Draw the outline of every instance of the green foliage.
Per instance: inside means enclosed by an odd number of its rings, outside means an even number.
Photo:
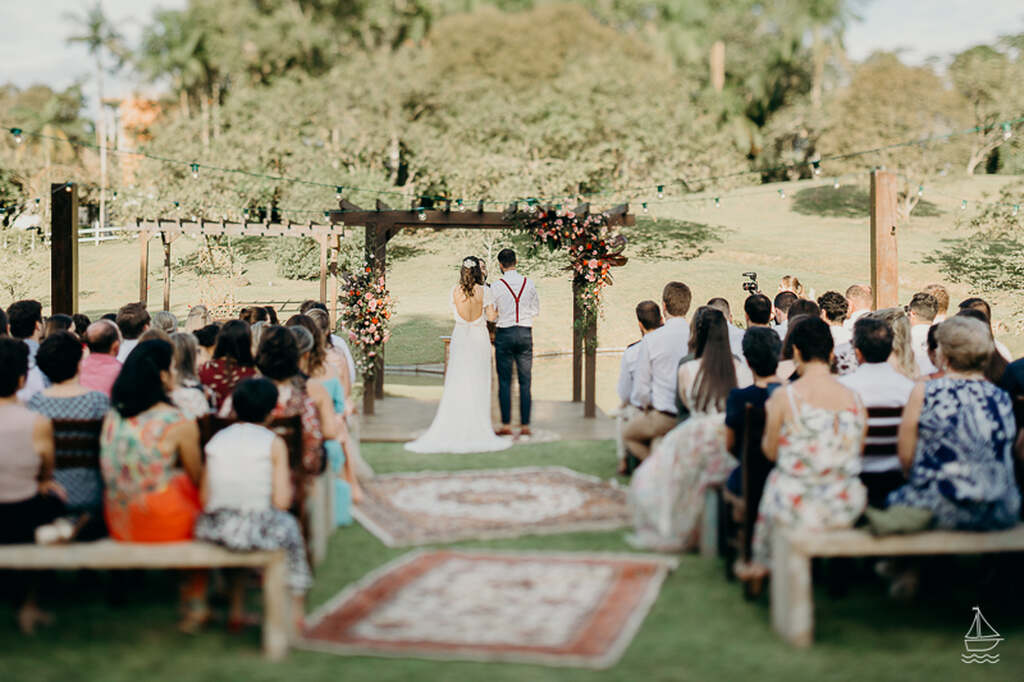
[[[280,238],[274,252],[274,261],[277,267],[277,271],[281,276],[289,279],[308,280],[315,280],[319,278],[319,257],[320,249],[316,239],[304,237],[302,238]]]
[[[682,261],[694,259],[712,250],[712,244],[722,242],[721,236],[728,228],[684,220],[665,218],[655,220],[640,216],[635,226],[622,230],[629,243],[626,253],[632,258],[639,258],[649,261]]]
[[[838,189],[829,184],[800,190],[793,196],[792,211],[804,215],[814,215],[837,218],[862,218],[870,214],[870,193],[866,187],[855,185],[841,185]],[[943,215],[943,211],[934,203],[920,198],[915,207],[914,215],[918,217],[937,217]]]
[[[925,262],[938,264],[942,273],[952,281],[968,285],[974,293],[1008,303],[1013,310],[1014,320],[1018,328],[1024,327],[1024,238],[1021,231],[1024,214],[1014,214],[1014,206],[1024,205],[1024,182],[1019,181],[1005,187],[1000,191],[999,204],[985,204],[979,212],[967,220],[966,227],[972,231],[967,237],[942,241],[945,245],[926,257]]]

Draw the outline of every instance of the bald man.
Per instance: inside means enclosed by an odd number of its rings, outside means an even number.
[[[109,398],[113,384],[120,372],[122,364],[117,358],[121,345],[121,335],[117,324],[107,319],[102,319],[86,327],[85,342],[90,352],[88,356],[82,360],[80,367],[80,384],[88,389],[104,392]]]

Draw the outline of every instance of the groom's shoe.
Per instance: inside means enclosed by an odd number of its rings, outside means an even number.
[[[513,436],[514,434],[512,430],[507,426],[503,426],[494,432],[498,436]]]
[[[529,426],[522,426],[519,433],[519,438],[527,438],[531,436],[532,432]]]

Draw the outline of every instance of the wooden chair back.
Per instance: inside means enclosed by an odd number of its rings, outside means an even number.
[[[886,458],[898,456],[898,433],[903,411],[903,407],[867,407],[868,430],[863,453],[865,461],[875,458]]]
[[[100,442],[103,420],[86,420],[56,419],[52,421],[54,434],[55,454],[55,469],[82,468],[99,468]]]

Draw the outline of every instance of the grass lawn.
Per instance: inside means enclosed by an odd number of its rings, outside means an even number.
[[[11,609],[0,609],[0,681],[126,681],[331,680],[386,682],[391,680],[498,681],[615,680],[634,682],[732,680],[1018,680],[1024,677],[1024,614],[1018,575],[992,578],[989,564],[969,559],[948,562],[940,577],[934,574],[917,600],[907,605],[887,600],[879,583],[856,584],[847,596],[834,599],[817,590],[817,642],[811,650],[797,651],[782,643],[770,629],[768,602],[746,603],[737,585],[724,581],[720,562],[687,555],[666,582],[658,600],[620,664],[602,672],[508,664],[450,663],[395,659],[351,658],[295,650],[284,663],[270,664],[260,659],[258,631],[232,638],[216,627],[194,638],[177,634],[173,575],[149,574],[134,580],[116,573],[118,591],[131,595],[126,604],[113,607],[103,595],[112,585],[110,576],[90,580],[62,574],[52,599],[59,623],[28,640],[13,628]],[[458,469],[561,464],[592,475],[611,476],[614,464],[613,444],[573,442],[524,446],[499,454],[426,456],[406,454],[399,445],[366,444],[364,454],[378,472]],[[337,530],[309,601],[312,609],[372,569],[407,551],[387,548],[359,526]],[[629,551],[621,530],[463,543],[458,546],[571,551]],[[971,607],[977,604],[1005,639],[998,650],[1003,660],[997,665],[963,665],[959,659],[963,636],[971,622]]]

